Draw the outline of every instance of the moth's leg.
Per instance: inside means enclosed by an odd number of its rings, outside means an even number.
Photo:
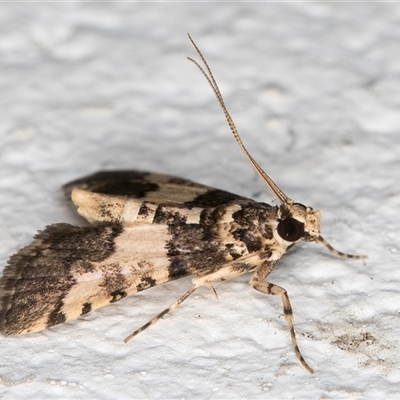
[[[212,283],[209,283],[210,288],[216,298],[217,300],[218,298],[218,294],[215,289]]]
[[[295,333],[293,321],[293,313],[291,305],[287,291],[283,288],[274,284],[264,281],[264,279],[269,273],[272,269],[275,263],[265,262],[255,271],[250,280],[250,285],[255,289],[265,294],[274,295],[280,295],[282,299],[284,316],[289,326],[292,344],[294,348],[295,353],[297,357],[301,363],[310,373],[314,372],[312,368],[307,364],[302,355],[298,346]]]
[[[324,245],[324,246],[328,248],[329,251],[335,255],[336,255],[343,258],[354,259],[358,259],[363,260],[365,265],[365,259],[369,258],[365,255],[355,255],[341,252],[337,250],[331,245],[321,236],[320,235],[317,242]]]
[[[154,317],[148,322],[127,337],[126,337],[124,341],[127,342],[150,326],[154,324],[161,318],[166,314],[173,310],[178,306],[186,299],[200,286],[204,285],[208,285],[216,296],[218,299],[218,296],[212,284],[214,282],[231,279],[244,273],[247,272],[243,266],[244,265],[243,261],[239,262],[233,262],[219,268],[215,271],[211,273],[204,275],[196,277],[192,280],[194,286],[189,290],[180,298],[170,306]],[[234,267],[240,264],[241,268]],[[249,263],[249,268],[252,268],[250,264]]]
[[[126,337],[124,341],[125,343],[127,342],[150,326],[154,324],[161,318],[168,313],[173,310],[178,306],[194,292],[199,286],[194,285],[190,290],[189,290],[175,302],[172,304],[170,306],[154,317],[148,322],[131,334],[127,337]]]

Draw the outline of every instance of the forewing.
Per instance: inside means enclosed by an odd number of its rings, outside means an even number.
[[[127,224],[115,223],[106,223],[85,227],[78,227],[67,224],[51,225],[35,236],[33,242],[11,257],[0,281],[0,331],[7,334],[19,334],[37,331],[79,316],[141,290],[192,274],[203,276],[235,262],[235,271],[239,268],[241,273],[253,268],[258,259],[249,262],[248,256],[257,256],[262,247],[261,235],[256,228],[252,231],[249,226],[261,217],[259,212],[266,210],[259,204],[260,210],[253,206],[244,207],[234,204],[203,210],[196,222],[187,222],[187,208],[159,206],[152,224],[142,223]]]
[[[166,225],[157,225],[149,229],[148,224],[127,228],[117,223],[86,227],[77,227],[67,224],[52,225],[36,235],[33,242],[11,257],[0,281],[0,331],[7,334],[18,334],[32,332],[75,318],[90,311],[116,301],[128,295],[169,280],[168,269],[169,260],[166,256],[165,242],[167,231]]]
[[[182,210],[187,209],[189,215],[198,214],[205,208],[213,208],[221,205],[246,202],[252,201],[241,196],[173,176],[133,170],[134,171],[103,171],[66,184],[64,188],[66,195],[70,197],[78,209],[79,214],[92,223],[97,222],[115,222],[132,223],[137,222],[152,223],[158,207],[174,207]]]

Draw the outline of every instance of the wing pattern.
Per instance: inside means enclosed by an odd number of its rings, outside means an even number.
[[[63,186],[65,191],[78,208],[78,212],[95,225],[87,227],[78,227],[62,223],[49,226],[35,236],[33,242],[11,257],[0,281],[0,331],[7,334],[17,334],[37,331],[79,316],[141,290],[192,274],[203,276],[233,263],[244,272],[254,269],[260,262],[259,257],[252,257],[262,252],[265,241],[272,238],[272,229],[259,227],[265,225],[266,214],[273,212],[274,208],[262,203],[183,179],[167,175],[136,171],[98,172]]]

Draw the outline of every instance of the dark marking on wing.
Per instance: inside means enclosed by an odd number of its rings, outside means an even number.
[[[74,266],[73,270],[78,274],[83,274],[88,272],[92,272],[96,270],[96,268],[93,264],[92,262],[87,259],[79,259],[74,262]]]
[[[114,216],[111,210],[110,209],[108,204],[101,204],[99,207],[99,212],[102,217],[102,220],[105,221],[112,221],[114,220]]]
[[[127,293],[125,291],[121,290],[117,290],[110,293],[112,297],[112,300],[111,298],[110,303],[113,303],[118,301],[127,296]]]
[[[148,192],[157,191],[159,186],[155,183],[149,182],[145,178],[151,174],[146,172],[131,170],[120,170],[118,171],[102,171],[86,177],[76,180],[64,185],[64,189],[67,195],[69,195],[74,187],[78,187],[92,192],[105,194],[127,196],[137,198],[144,198]]]
[[[82,309],[81,315],[84,315],[90,312],[92,308],[92,304],[89,302],[87,302],[83,304]]]
[[[171,239],[166,245],[168,257],[170,261],[169,272],[169,276],[171,280],[180,278],[192,274],[198,274],[216,267],[225,263],[229,254],[228,250],[216,240],[203,240],[207,235],[208,227],[198,224],[174,224],[169,226],[169,230],[172,235]]]
[[[106,292],[111,298],[110,303],[118,301],[127,295],[125,289],[129,286],[127,282],[126,278],[124,274],[122,274],[122,270],[120,265],[116,263],[110,264],[103,266],[102,270],[104,277],[99,285],[99,286],[103,287]]]
[[[109,257],[115,250],[115,238],[122,233],[123,227],[119,224],[109,224],[87,227],[77,227],[67,224],[58,224],[49,226],[35,236],[33,242],[11,257],[0,281],[0,331],[7,334],[16,334],[30,328],[35,321],[47,316],[49,326],[65,321],[65,316],[61,311],[63,299],[75,283],[73,276],[74,271],[92,271],[91,262],[100,262]]]
[[[50,314],[48,318],[47,324],[49,327],[66,321],[66,316],[62,311],[61,313],[61,309],[64,303],[63,303],[62,299],[60,299],[54,310]]]
[[[184,186],[194,188],[205,188],[205,186],[196,182],[192,181],[182,178],[171,176],[170,176],[167,183],[180,186]]]
[[[178,224],[186,224],[186,216],[185,216],[181,214],[177,211],[172,212],[164,206],[160,205],[156,210],[155,215],[152,223],[161,224],[175,225]]]
[[[215,217],[214,210],[209,208],[205,208],[207,209],[202,210],[200,214],[200,224],[205,226],[209,226],[215,224]]]
[[[232,216],[236,223],[243,227],[247,228],[251,228],[255,225],[257,225],[263,222],[262,220],[265,215],[265,212],[270,210],[272,206],[262,203],[253,203],[251,204],[246,204],[242,205],[240,210],[234,212]]]
[[[190,201],[185,202],[184,205],[190,208],[193,207],[202,207],[206,208],[217,207],[221,205],[235,202],[244,201],[248,202],[252,200],[250,200],[238,195],[232,194],[232,193],[217,189],[211,189],[200,195]]]
[[[244,254],[242,253],[237,252],[235,248],[235,244],[233,243],[228,243],[224,245],[231,256],[233,260],[235,260],[239,258]]]
[[[156,285],[156,280],[148,276],[149,277],[144,277],[142,278],[140,283],[137,286],[137,291],[141,291]]]
[[[149,207],[147,202],[144,202],[141,206],[139,210],[138,215],[145,217],[147,217],[152,214],[154,213],[153,209]]]
[[[133,199],[139,199],[143,201],[150,201],[154,204],[169,204],[180,205],[190,209],[194,207],[207,208],[214,208],[224,204],[255,203],[253,200],[231,193],[200,184],[189,180],[173,176],[140,171],[120,170],[122,171],[103,171],[87,176],[64,185],[65,194],[70,197],[73,189],[78,188],[85,191],[114,196],[122,196]],[[141,211],[145,214],[145,208]]]

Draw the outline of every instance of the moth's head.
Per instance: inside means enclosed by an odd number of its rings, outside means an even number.
[[[307,207],[299,203],[282,203],[278,208],[277,232],[281,239],[285,240],[285,241],[294,243],[300,240],[309,241],[318,241],[320,236],[320,225],[321,215],[320,211],[312,209],[311,207]]]

